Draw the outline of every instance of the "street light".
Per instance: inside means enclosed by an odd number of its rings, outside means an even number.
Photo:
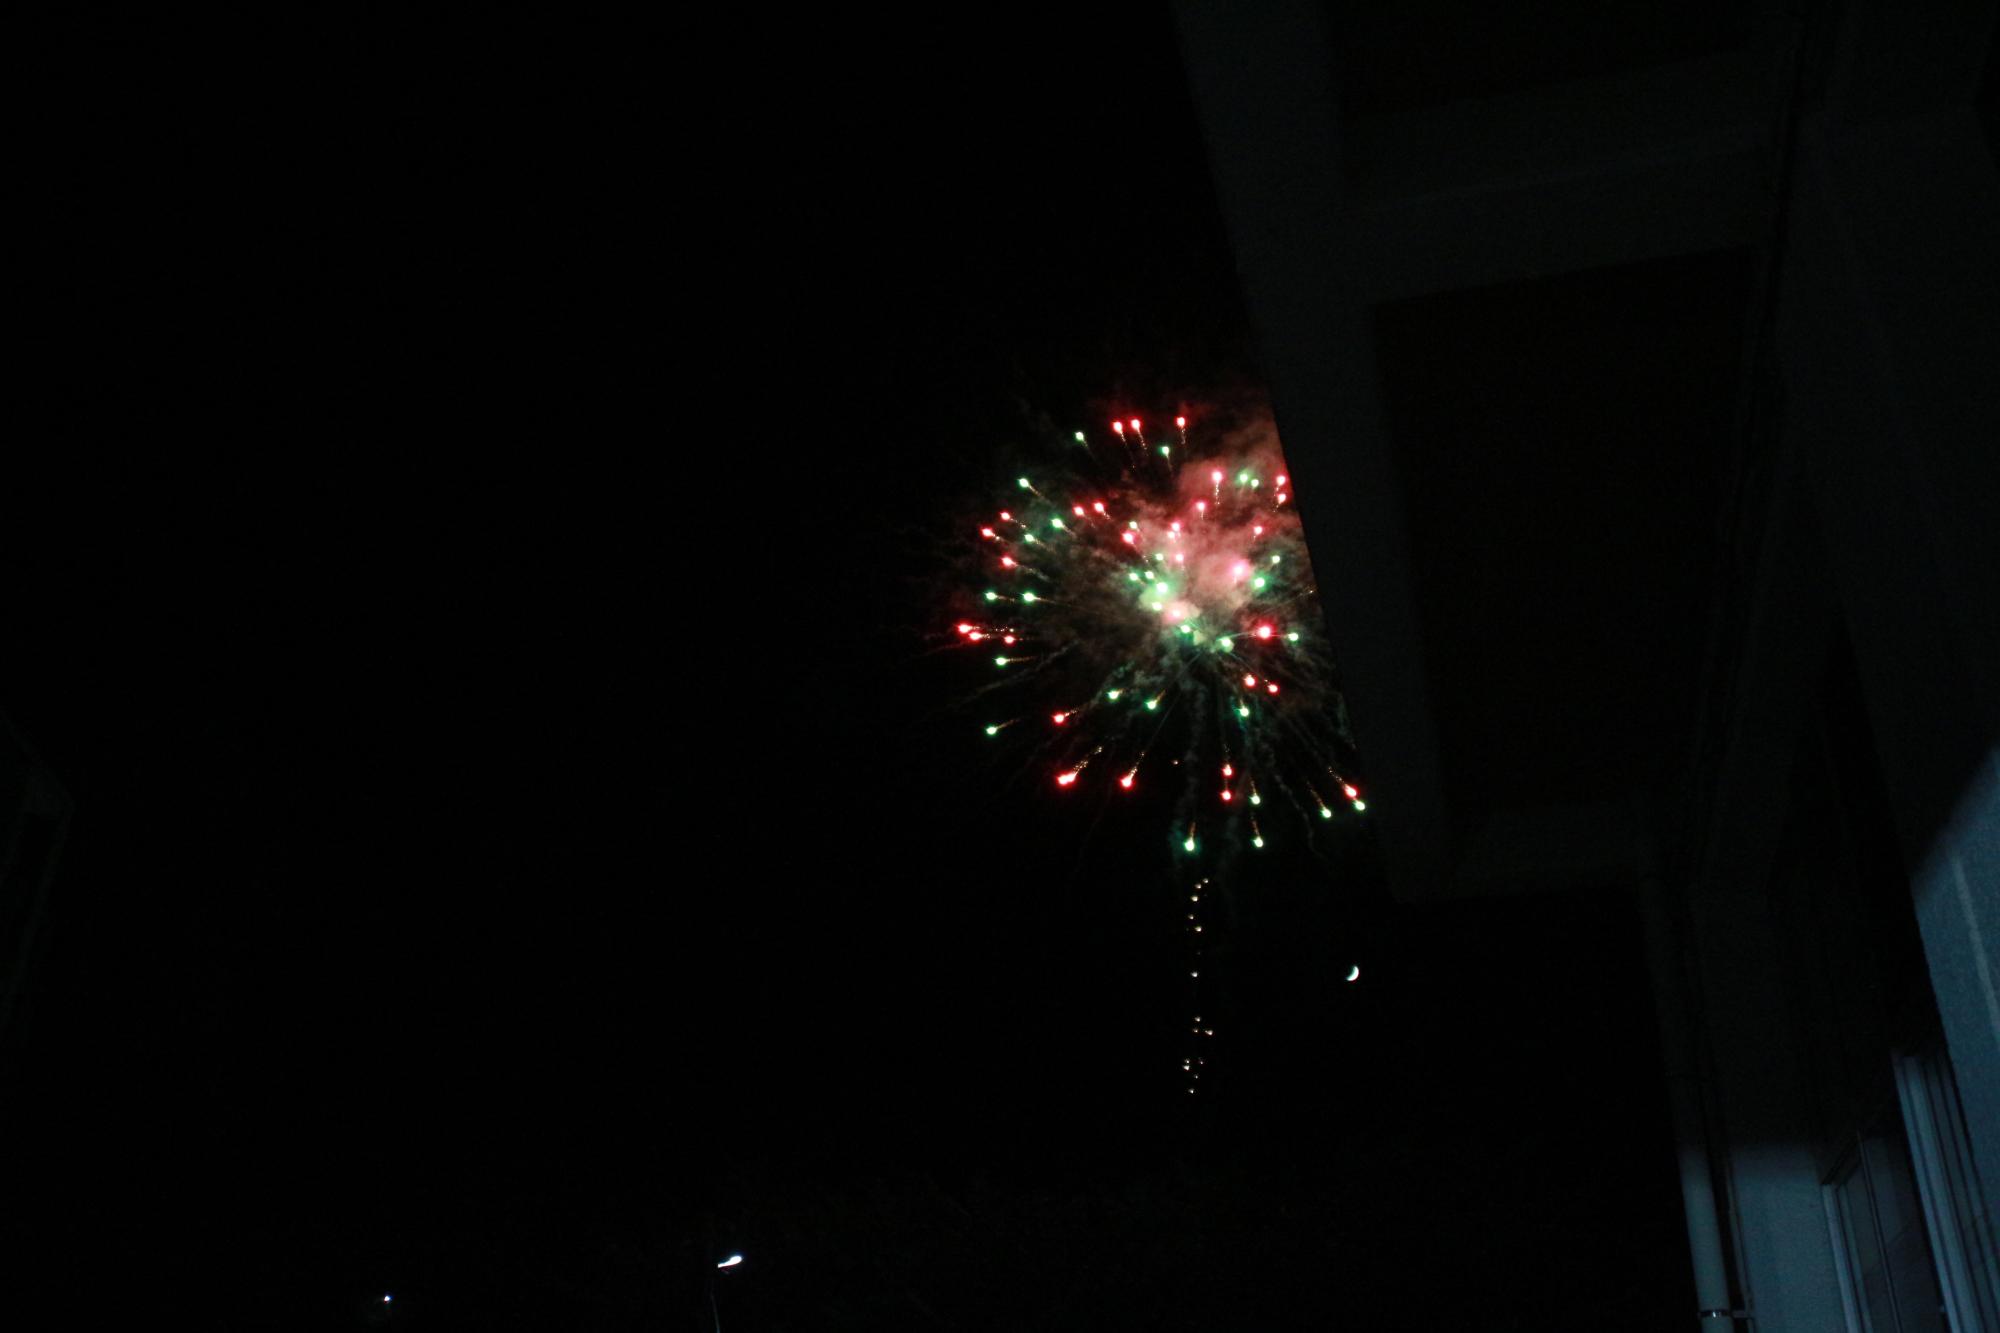
[[[721,1333],[721,1328],[715,1290],[715,1280],[712,1274],[708,1282],[708,1292],[711,1309],[711,1316],[715,1333]],[[742,1264],[745,1257],[740,1253],[733,1253],[715,1265],[717,1270],[726,1270]]]

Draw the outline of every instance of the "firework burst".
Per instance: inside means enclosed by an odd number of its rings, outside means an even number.
[[[1205,447],[1190,443],[1185,416],[1165,440],[1149,439],[1142,418],[1115,420],[1108,441],[1077,432],[1065,458],[1016,477],[1005,505],[977,526],[981,584],[952,627],[962,647],[990,654],[995,678],[979,698],[1011,705],[982,724],[996,744],[1025,746],[1062,799],[1157,801],[1168,821],[1186,902],[1190,1044],[1180,1064],[1188,1094],[1199,1093],[1215,1028],[1202,977],[1207,938],[1203,906],[1239,853],[1262,853],[1285,824],[1302,831],[1306,842],[1339,811],[1367,808],[1349,767],[1353,756],[1290,481],[1269,420]]]
[[[1265,848],[1274,817],[1290,811],[1311,825],[1343,809],[1365,810],[1359,789],[1346,773],[1352,758],[1289,476],[1268,425],[1206,449],[1190,445],[1184,416],[1166,441],[1150,440],[1139,417],[1112,422],[1112,439],[1094,446],[1082,431],[1067,459],[1017,477],[1006,505],[977,526],[984,582],[953,626],[960,644],[990,654],[996,679],[986,696],[1014,706],[982,723],[988,736],[1033,746],[1058,792],[1135,796],[1163,785],[1174,790],[1173,840],[1181,853],[1198,854],[1211,834],[1232,830],[1255,851]]]

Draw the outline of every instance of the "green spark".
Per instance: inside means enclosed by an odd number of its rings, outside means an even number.
[[[1218,640],[1218,645],[1221,650],[1225,652],[1233,652],[1233,639],[1228,637],[1223,637]]]
[[[1183,843],[1184,850],[1190,853],[1194,852],[1196,848],[1196,840],[1191,834]]]
[[[1296,630],[1286,635],[1287,641],[1295,643],[1299,641],[1301,636]]]
[[[1031,591],[1024,591],[1021,596],[1024,603],[1034,603],[1037,599],[1037,595]]]
[[[1260,836],[1253,837],[1253,846],[1260,849],[1264,847],[1266,841]]]
[[[1331,819],[1333,816],[1332,810],[1323,804],[1318,808],[1323,819]]]
[[[1016,480],[1019,488],[1026,490],[1033,490],[1030,481],[1025,477],[1021,477]]]
[[[1260,576],[1253,580],[1253,588],[1260,591],[1266,587],[1267,581],[1264,577]]]
[[[1074,436],[1075,440],[1080,444],[1088,444],[1084,432],[1080,431],[1075,431]]]
[[[1353,803],[1353,807],[1357,812],[1366,810],[1366,805],[1364,801],[1356,799]]]
[[[998,656],[994,659],[996,667],[1005,668],[1009,663],[1010,659],[1005,656]]]
[[[1118,689],[1113,689],[1108,691],[1106,697],[1110,700],[1115,701],[1121,697],[1122,690]]]
[[[999,595],[996,591],[989,590],[984,593],[984,599],[990,602],[998,601]]]
[[[989,725],[985,727],[985,734],[990,737],[995,736],[999,733],[1000,729],[999,725]]]

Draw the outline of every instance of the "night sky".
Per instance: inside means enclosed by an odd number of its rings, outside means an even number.
[[[60,75],[27,393],[40,423],[0,496],[0,705],[78,801],[23,1049],[7,1068],[8,1244],[71,1310],[178,1311],[209,1327],[352,1327],[383,1316],[421,1328],[655,1327],[695,1310],[712,1245],[749,1255],[717,1293],[724,1328],[1670,1328],[1690,1307],[1668,1128],[1636,923],[1612,894],[1394,907],[1365,838],[1245,877],[1216,1094],[1190,1110],[1177,1076],[1181,954],[1163,836],[1145,818],[1065,805],[989,761],[957,700],[969,676],[936,648],[949,547],[1031,430],[1256,388],[1256,362],[1167,17],[1147,8],[1127,20],[874,25],[787,18],[783,34],[544,32],[525,16],[411,30],[381,18],[258,30],[156,26],[90,32]]]

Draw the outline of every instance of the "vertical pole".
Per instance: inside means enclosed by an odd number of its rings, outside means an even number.
[[[1732,1297],[1722,1215],[1717,1203],[1714,1170],[1701,1081],[1676,930],[1658,877],[1649,877],[1640,890],[1649,965],[1652,975],[1670,1109],[1675,1132],[1679,1173],[1696,1293],[1698,1328],[1710,1331],[1736,1328],[1736,1307]]]

